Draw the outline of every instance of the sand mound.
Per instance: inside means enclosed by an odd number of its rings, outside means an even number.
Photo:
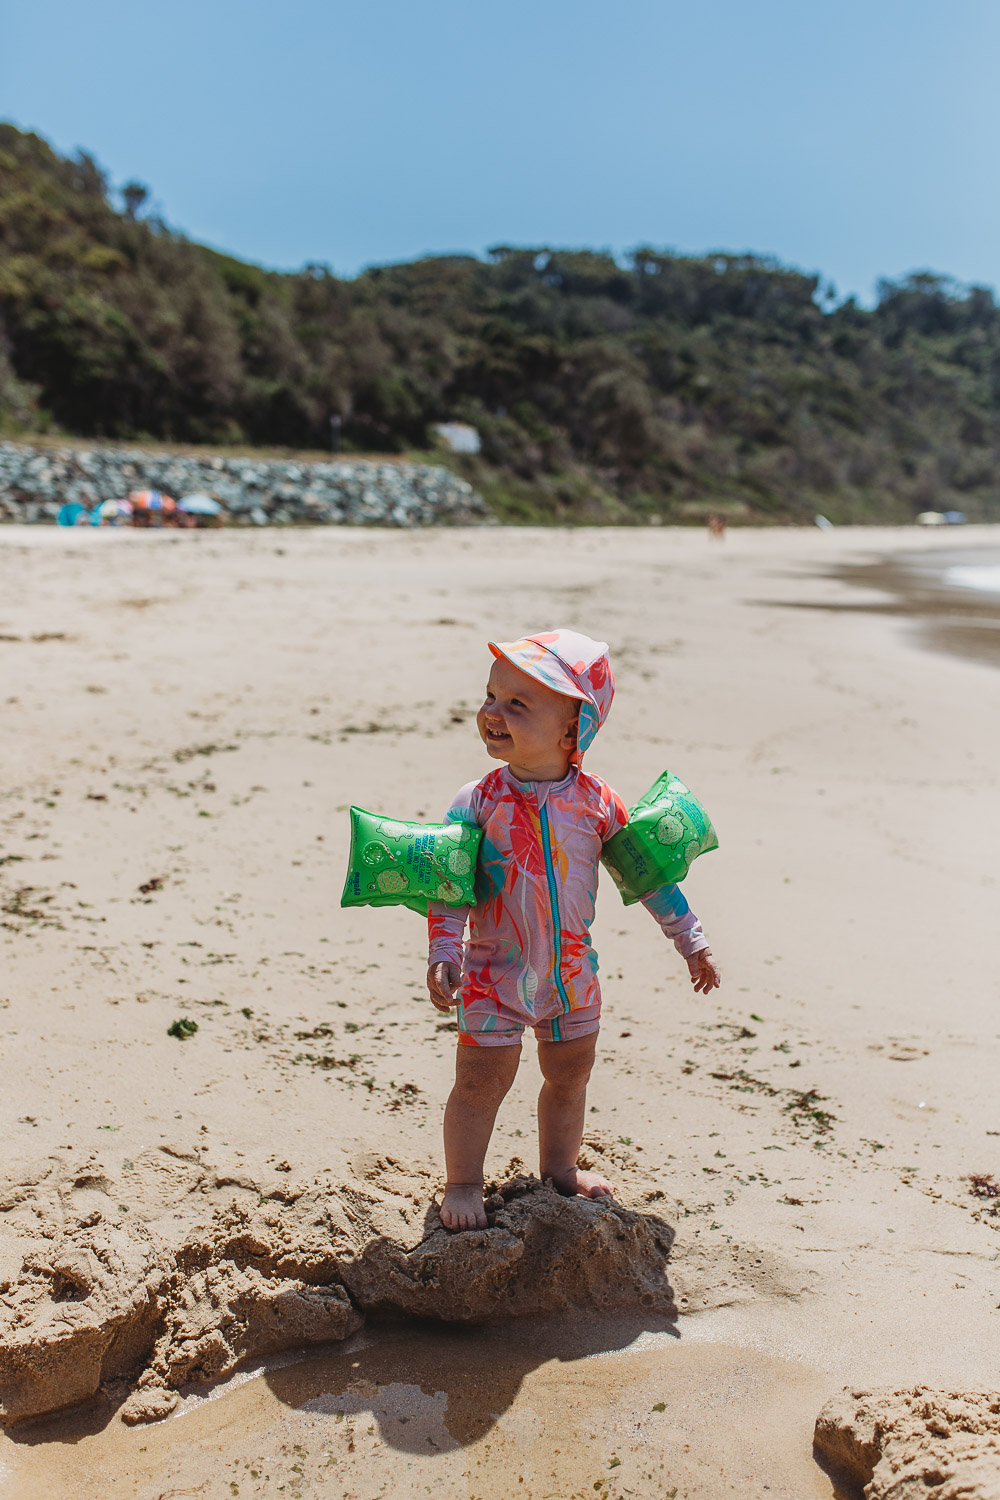
[[[905,1391],[845,1391],[827,1403],[816,1420],[815,1449],[830,1468],[856,1484],[870,1500],[923,1500],[931,1492],[937,1500],[1000,1500],[1000,1393],[950,1393],[918,1387]]]
[[[432,1317],[451,1322],[483,1322],[577,1307],[641,1308],[666,1317],[676,1312],[665,1271],[674,1231],[659,1217],[611,1203],[564,1197],[515,1169],[488,1199],[489,1229],[449,1235],[431,1204],[431,1174],[382,1159],[369,1159],[349,1181],[275,1185],[267,1195],[240,1184],[243,1197],[216,1207],[207,1225],[190,1227],[172,1244],[168,1216],[145,1222],[123,1219],[96,1168],[85,1181],[92,1206],[57,1223],[41,1212],[37,1181],[33,1206],[39,1218],[33,1245],[15,1270],[9,1255],[0,1273],[0,1413],[7,1421],[38,1415],[90,1398],[107,1382],[124,1380],[134,1387],[121,1413],[126,1421],[148,1420],[170,1411],[182,1383],[221,1377],[245,1360],[286,1348],[346,1338],[360,1326],[366,1312]]]

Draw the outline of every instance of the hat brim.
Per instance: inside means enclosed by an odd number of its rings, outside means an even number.
[[[527,651],[521,642],[509,643],[497,643],[490,641],[488,646],[494,658],[507,660],[513,666],[544,686],[562,695],[584,702],[589,701],[588,695],[581,690],[554,652],[535,642],[528,642],[532,649]]]

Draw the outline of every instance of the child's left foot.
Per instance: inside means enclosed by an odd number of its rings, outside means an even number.
[[[597,1172],[574,1167],[564,1172],[552,1174],[551,1179],[558,1190],[566,1196],[579,1195],[591,1198],[608,1197],[613,1196],[614,1190],[613,1186],[603,1174]]]
[[[482,1184],[447,1183],[439,1213],[442,1223],[447,1230],[462,1231],[489,1227],[485,1209]]]

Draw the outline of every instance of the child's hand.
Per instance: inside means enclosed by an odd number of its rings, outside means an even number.
[[[706,993],[721,985],[721,975],[710,949],[705,948],[686,959],[695,993]]]
[[[433,1004],[439,1011],[448,1012],[457,1002],[456,994],[461,978],[461,971],[458,965],[442,961],[429,966],[427,973],[427,987]]]

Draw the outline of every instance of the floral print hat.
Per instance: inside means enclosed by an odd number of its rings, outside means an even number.
[[[487,643],[494,657],[503,657],[520,670],[560,694],[581,700],[580,707],[577,747],[570,758],[572,764],[581,765],[584,754],[609,713],[614,693],[614,683],[607,644],[567,629],[539,633],[510,643]]]

